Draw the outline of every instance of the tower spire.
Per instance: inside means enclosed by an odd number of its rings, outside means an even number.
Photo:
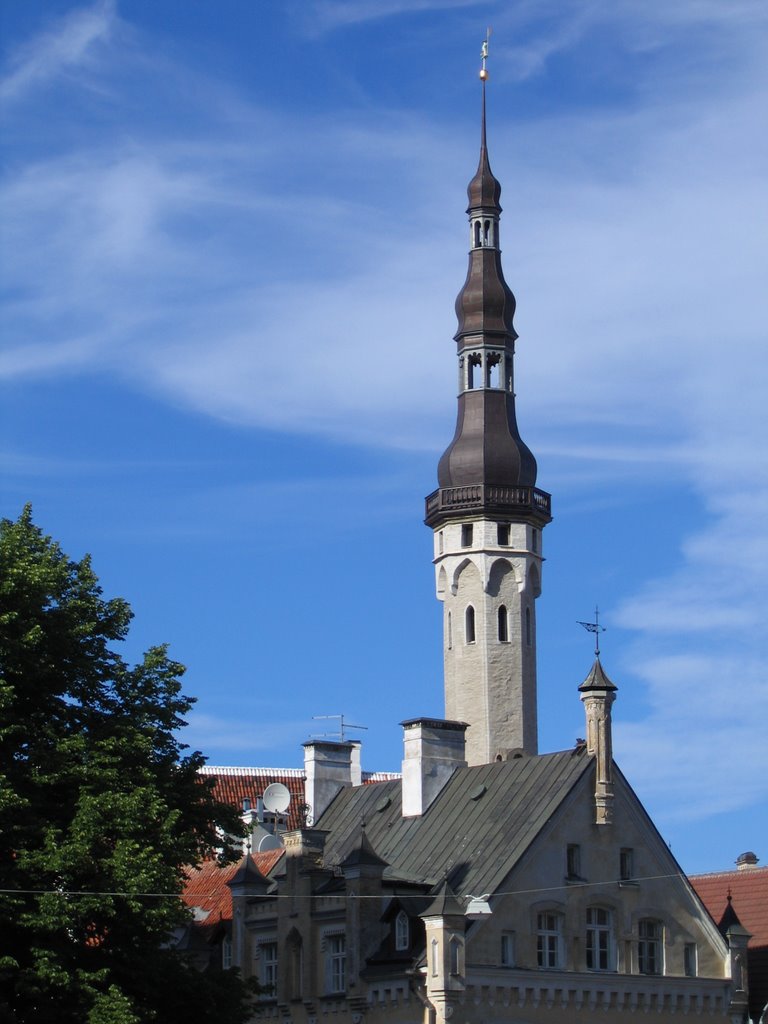
[[[446,718],[468,723],[467,758],[470,764],[485,763],[518,748],[534,754],[537,750],[534,598],[540,593],[541,561],[540,531],[550,520],[550,496],[536,487],[537,463],[518,432],[513,378],[515,298],[503,276],[499,231],[501,186],[491,171],[487,145],[486,96],[488,35],[481,51],[482,114],[479,163],[467,189],[470,241],[467,277],[456,301],[459,386],[456,432],[438,465],[438,489],[426,499],[426,522],[435,532],[435,560],[438,596],[444,603]]]

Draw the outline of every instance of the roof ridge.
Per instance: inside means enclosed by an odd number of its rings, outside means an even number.
[[[230,775],[245,774],[280,774],[296,778],[304,778],[305,773],[303,768],[285,768],[263,767],[233,766],[218,766],[206,764],[200,767],[199,771],[204,774]]]

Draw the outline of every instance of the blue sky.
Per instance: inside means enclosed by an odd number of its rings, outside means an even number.
[[[615,755],[687,871],[725,869],[747,848],[768,863],[768,529],[765,311],[767,14],[762,0],[641,0],[475,3],[470,0],[309,0],[270,4],[240,0],[24,1],[2,9],[2,351],[0,355],[2,514],[13,517],[31,499],[38,523],[76,557],[89,550],[107,593],[126,596],[137,613],[127,655],[164,640],[187,666],[186,689],[200,698],[185,737],[215,764],[299,766],[302,740],[333,727],[311,716],[340,713],[362,726],[364,768],[399,769],[402,719],[442,712],[440,609],[434,597],[429,531],[422,525],[423,497],[434,488],[437,458],[452,436],[455,411],[454,300],[466,267],[465,188],[478,159],[480,41],[490,23],[489,137],[492,167],[502,184],[504,267],[518,301],[517,386],[520,430],[539,460],[539,484],[553,495],[554,520],[544,535],[546,566],[538,609],[540,748],[566,748],[585,730],[576,688],[591,666],[591,639],[577,624],[599,604],[604,615],[603,663],[620,690],[615,708]]]

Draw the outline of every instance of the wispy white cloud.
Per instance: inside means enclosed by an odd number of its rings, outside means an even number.
[[[109,40],[116,23],[116,0],[100,0],[94,5],[74,10],[30,41],[14,54],[9,67],[0,79],[0,100],[11,100],[19,98],[35,87],[43,85],[63,74],[68,74],[88,63],[90,57],[97,46]]]
[[[621,763],[650,787],[675,785],[686,814],[705,814],[732,795],[731,779],[712,762],[713,743],[758,751],[739,799],[752,800],[768,777],[757,730],[765,721],[764,659],[754,638],[768,615],[763,454],[767,441],[763,293],[766,142],[758,133],[768,93],[765,71],[754,64],[753,28],[763,16],[753,3],[644,5],[572,5],[558,21],[552,5],[516,5],[514,17],[540,19],[519,48],[527,76],[544,72],[553,55],[580,47],[602,18],[621,19],[634,45],[651,49],[671,26],[728,26],[730,48],[742,42],[746,56],[735,78],[712,77],[705,94],[682,80],[664,97],[649,88],[628,107],[515,122],[505,119],[500,91],[491,140],[494,169],[503,182],[505,271],[519,298],[518,388],[524,437],[537,437],[536,451],[579,457],[581,485],[630,473],[652,485],[673,473],[698,496],[710,525],[690,531],[674,573],[660,564],[651,582],[627,598],[615,621],[636,632],[631,668],[647,687],[649,715],[620,729]],[[0,369],[7,377],[99,371],[225,421],[380,445],[436,447],[449,436],[453,387],[451,302],[460,285],[464,230],[454,126],[418,124],[413,114],[364,115],[297,115],[279,130],[266,112],[237,97],[238,121],[201,86],[208,105],[196,128],[161,136],[132,123],[65,156],[37,160],[6,181],[4,195],[9,339]],[[5,80],[9,98],[55,77],[107,37],[114,7],[89,8],[90,23],[58,48],[41,37]],[[328,27],[348,21],[401,12],[394,4],[321,4]],[[735,637],[740,647],[737,682],[723,649]],[[244,122],[261,126],[248,148],[240,142]],[[267,158],[280,137],[280,181]],[[350,168],[364,187],[348,191]],[[211,721],[208,738],[229,732]],[[731,702],[718,717],[725,686]]]

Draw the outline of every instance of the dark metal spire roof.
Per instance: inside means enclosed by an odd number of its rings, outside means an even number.
[[[455,338],[459,352],[461,381],[456,431],[438,466],[438,490],[428,497],[426,521],[431,527],[458,514],[489,514],[507,518],[522,518],[543,526],[551,519],[549,495],[536,489],[537,461],[520,436],[516,420],[513,369],[514,345],[517,335],[513,322],[516,300],[504,278],[499,244],[500,184],[491,172],[487,145],[485,83],[483,79],[480,157],[477,170],[468,187],[471,240],[467,277],[456,301],[458,328]]]
[[[588,675],[582,684],[578,688],[580,692],[597,691],[616,691],[617,687],[614,685],[605,672],[601,664],[599,656],[596,656],[594,663]]]
[[[469,204],[467,214],[477,208],[493,208],[499,215],[502,209],[499,202],[501,193],[501,185],[492,173],[488,157],[486,133],[486,94],[485,79],[482,83],[482,109],[480,158],[476,174],[470,182],[467,189]]]

